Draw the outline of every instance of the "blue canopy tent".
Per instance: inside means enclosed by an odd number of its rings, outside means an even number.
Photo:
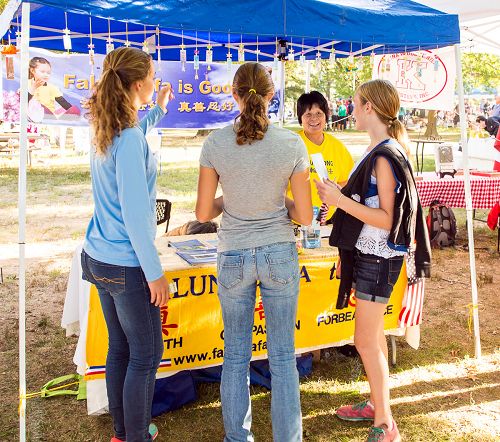
[[[146,38],[156,34],[161,60],[179,60],[179,46],[184,43],[188,61],[193,59],[195,47],[201,48],[212,45],[213,60],[226,60],[228,49],[233,52],[234,60],[240,44],[244,44],[245,60],[270,60],[278,48],[278,54],[285,55],[292,49],[297,55],[303,51],[306,58],[315,58],[320,51],[322,58],[328,58],[333,45],[337,56],[345,57],[350,54],[399,52],[448,46],[457,43],[460,37],[457,16],[443,13],[408,0],[305,0],[300,1],[266,0],[239,2],[224,0],[215,2],[174,0],[164,1],[146,0],[139,2],[128,0],[101,1],[91,0],[84,2],[73,0],[64,2],[50,0],[33,2],[30,9],[30,46],[55,50],[64,50],[63,39],[65,29],[69,29],[72,41],[72,51],[87,53],[90,35],[96,53],[106,53],[106,40],[112,40],[116,45],[129,44],[141,47]],[[8,36],[10,26],[11,40],[16,41],[15,32],[20,25],[22,17],[19,11],[0,22],[0,34]],[[18,0],[10,3],[18,4],[23,3]],[[280,43],[287,51],[280,50]]]
[[[152,56],[164,60],[179,60],[181,47],[185,48],[187,61],[192,61],[195,49],[200,48],[200,62],[206,61],[202,48],[212,48],[214,61],[225,61],[229,52],[236,61],[238,49],[245,51],[245,60],[293,59],[293,54],[302,55],[307,59],[331,57],[334,49],[335,57],[355,56],[372,53],[393,53],[455,45],[459,80],[461,121],[465,122],[461,76],[458,16],[447,14],[408,0],[256,0],[236,2],[229,0],[210,2],[202,0],[105,0],[36,0],[32,3],[22,0],[11,0],[0,17],[0,35],[4,35],[4,43],[13,42],[21,49],[21,89],[21,115],[19,185],[19,296],[20,438],[21,442],[26,441],[25,420],[25,267],[24,263],[26,210],[27,105],[29,46],[64,51],[63,37],[70,34],[72,51],[85,53],[92,49],[97,53],[106,53],[106,43],[142,47],[146,39],[152,44]],[[472,236],[472,210],[468,174],[465,170],[470,253],[474,256]],[[475,290],[475,267],[471,266],[471,277],[473,288],[473,305],[477,306],[477,287]],[[465,126],[462,126],[462,139],[465,159],[467,155]],[[480,356],[479,335],[477,327],[476,342],[476,356]],[[474,311],[475,331],[478,324],[476,307]]]

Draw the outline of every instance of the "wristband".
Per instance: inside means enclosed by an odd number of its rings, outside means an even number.
[[[341,193],[337,201],[336,206],[337,207],[339,207],[339,203],[341,199],[344,195]]]

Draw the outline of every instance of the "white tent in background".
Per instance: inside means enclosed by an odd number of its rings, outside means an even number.
[[[416,0],[420,3],[435,9],[445,12],[459,15],[459,20],[461,35],[461,45],[464,52],[488,53],[500,56],[500,2],[497,0],[476,0],[472,1],[460,0]]]

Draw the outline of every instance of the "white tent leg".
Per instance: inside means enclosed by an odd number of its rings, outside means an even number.
[[[465,112],[464,97],[460,44],[455,44],[455,50],[456,68],[458,84],[459,112],[460,118],[461,140],[463,160],[465,196],[466,206],[469,253],[470,263],[472,303],[471,307],[472,311],[474,330],[474,345],[476,358],[481,358],[481,348],[478,309],[478,298],[475,259],[473,227],[473,215],[470,178],[468,163],[468,150],[466,128],[467,121]]]
[[[27,120],[29,53],[30,3],[22,3],[21,59],[20,78],[20,144],[18,189],[19,255],[19,371],[20,416],[19,427],[20,442],[26,442],[26,326],[26,282],[25,249],[26,207],[26,178],[27,156]]]
[[[280,96],[279,119],[279,127],[283,127],[285,114],[285,70],[286,62],[282,60],[281,64],[280,81]]]
[[[309,60],[306,60],[306,80],[305,89],[305,93],[309,93],[310,91],[310,84],[311,68],[311,64]]]

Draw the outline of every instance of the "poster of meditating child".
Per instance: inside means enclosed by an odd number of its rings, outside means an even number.
[[[46,58],[37,56],[30,59],[29,67],[28,113],[28,117],[32,122],[39,123],[43,121],[47,118],[52,118],[68,120],[80,119],[80,109],[69,102],[63,95],[57,86],[49,82],[52,71],[52,67],[50,63]]]

